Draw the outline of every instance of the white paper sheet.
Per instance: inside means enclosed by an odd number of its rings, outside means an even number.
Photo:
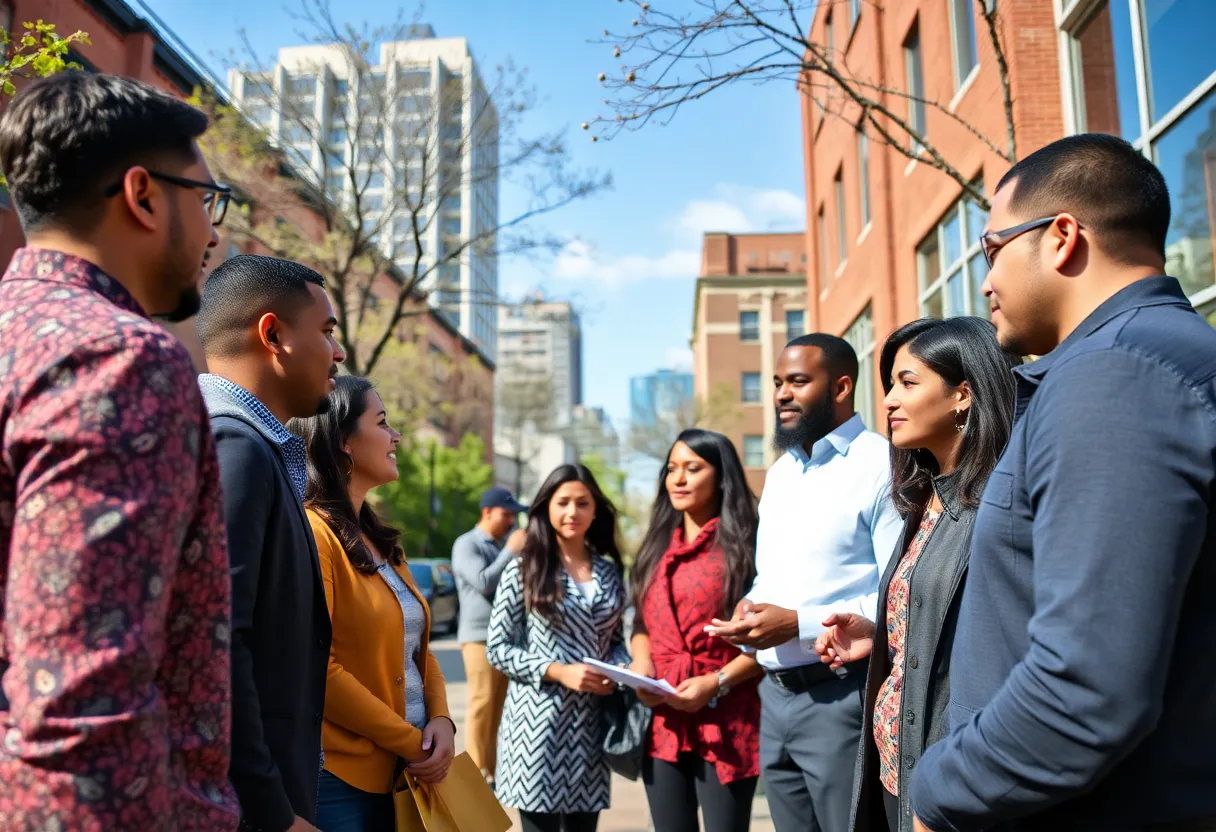
[[[665,680],[649,678],[633,672],[627,668],[620,667],[589,658],[584,658],[584,663],[616,682],[631,688],[666,694],[676,694],[676,689]]]

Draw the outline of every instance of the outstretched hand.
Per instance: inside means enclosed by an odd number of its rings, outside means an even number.
[[[798,612],[768,604],[755,604],[745,599],[739,603],[730,622],[714,618],[705,628],[706,634],[721,638],[737,646],[763,650],[783,644],[797,638],[799,634]]]
[[[866,658],[872,653],[875,628],[874,622],[860,615],[852,613],[833,613],[823,620],[823,625],[828,628],[816,640],[814,648],[822,661],[834,670],[845,664]]]

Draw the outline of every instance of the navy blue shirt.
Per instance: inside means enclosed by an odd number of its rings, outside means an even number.
[[[1018,391],[1013,435],[983,494],[952,656],[950,735],[927,750],[912,774],[911,806],[931,830],[1125,830],[1146,824],[1216,816],[1216,544],[1210,508],[1216,476],[1216,332],[1191,308],[1176,279],[1161,277],[1138,281],[1106,301],[1051,354],[1016,370]],[[922,662],[907,672],[930,672],[931,662]]]

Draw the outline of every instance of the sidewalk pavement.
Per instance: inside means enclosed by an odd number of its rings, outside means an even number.
[[[611,808],[600,815],[599,832],[652,832],[644,785],[613,775]],[[446,678],[449,706],[458,729],[456,737],[456,753],[464,752],[464,736],[463,727],[467,702],[467,686],[463,680],[459,645],[453,640],[444,639],[432,642],[431,647],[440,661]],[[751,832],[775,832],[770,818],[767,801],[763,795],[758,795],[753,806]],[[513,832],[520,830],[516,811],[507,809],[514,821]]]

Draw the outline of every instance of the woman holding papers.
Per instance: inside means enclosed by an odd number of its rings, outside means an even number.
[[[756,681],[763,673],[754,659],[723,640],[709,637],[703,629],[714,617],[729,616],[753,583],[757,511],[733,443],[718,433],[694,429],[683,432],[670,450],[660,480],[649,526],[630,579],[637,610],[631,646],[634,673],[665,680],[676,688],[676,694],[661,695],[639,691],[640,699],[655,710],[643,773],[655,832],[684,832],[698,829],[698,805],[702,810],[707,832],[746,832],[758,777],[760,706]]]
[[[630,662],[623,638],[622,617],[625,600],[621,559],[616,540],[616,514],[589,471],[581,465],[562,465],[549,476],[531,504],[525,544],[519,557],[506,567],[495,598],[488,631],[487,660],[510,679],[499,735],[498,797],[504,805],[519,809],[524,832],[593,832],[610,799],[610,770],[602,751],[601,701],[616,685],[583,662],[589,658],[615,665]]]

